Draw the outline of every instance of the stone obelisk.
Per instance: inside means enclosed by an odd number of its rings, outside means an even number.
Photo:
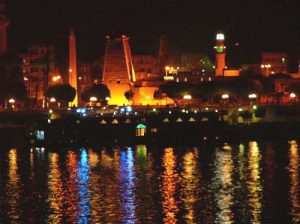
[[[77,77],[77,69],[76,50],[76,44],[75,35],[73,30],[70,31],[69,40],[69,83],[72,87],[76,89],[76,94],[74,99],[73,102],[70,103],[70,106],[74,106],[77,107],[78,105],[78,96]]]

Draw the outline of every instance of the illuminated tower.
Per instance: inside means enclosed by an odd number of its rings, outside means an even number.
[[[9,24],[9,21],[6,15],[5,3],[0,0],[0,55],[4,54],[6,52],[7,48],[7,28]]]
[[[216,52],[215,55],[216,59],[215,70],[215,75],[218,76],[223,76],[223,73],[226,66],[225,57],[226,59],[226,47],[224,43],[225,37],[223,33],[218,33],[216,37],[216,46],[214,47]]]
[[[76,51],[76,44],[75,35],[73,31],[73,30],[70,31],[69,40],[69,83],[72,87],[76,89],[76,95],[73,101],[73,102],[70,103],[70,106],[77,106],[78,104],[78,96],[77,77],[77,70]]]
[[[109,89],[111,94],[111,98],[108,104],[115,105],[122,105],[127,103],[129,101],[125,98],[124,93],[132,88],[133,84],[136,80],[135,73],[132,61],[132,57],[130,48],[129,43],[129,39],[126,35],[122,35],[122,37],[111,40],[109,36],[107,36],[107,42],[105,51],[103,73],[103,77],[102,82],[107,85]]]

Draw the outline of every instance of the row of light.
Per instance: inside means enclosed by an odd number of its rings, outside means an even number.
[[[248,95],[248,98],[251,99],[255,99],[257,98],[257,94],[253,93],[252,93]],[[184,94],[183,99],[189,100],[192,99],[192,96],[188,94],[186,95],[185,96]],[[222,94],[221,98],[224,99],[229,99],[230,95],[229,97],[229,94],[225,93],[227,94]],[[291,94],[290,92],[290,97],[293,98],[297,97],[296,96],[296,94],[292,92]]]
[[[271,64],[263,64],[262,63],[261,68],[271,68]]]
[[[90,99],[90,102],[97,102],[98,100],[98,98],[94,96],[90,97],[89,101]],[[108,101],[110,100],[110,97],[106,97],[105,100]]]

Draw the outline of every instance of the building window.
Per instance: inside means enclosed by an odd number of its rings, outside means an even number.
[[[138,124],[140,125],[137,125],[136,130],[136,136],[139,137],[145,136],[146,132],[146,126],[142,124]]]

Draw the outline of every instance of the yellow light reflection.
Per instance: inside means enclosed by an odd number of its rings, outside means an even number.
[[[251,217],[250,218],[250,223],[260,223],[261,221],[262,199],[262,190],[260,165],[261,155],[257,142],[250,142],[249,144],[248,161],[248,165],[249,177],[247,181],[248,197],[248,205],[249,203]]]
[[[99,171],[98,175],[94,177],[93,174],[90,175],[91,183],[93,178],[94,178],[93,183],[97,181],[98,185],[91,185],[91,191],[100,195],[96,196],[102,199],[100,200],[94,199],[94,206],[98,206],[99,215],[100,221],[94,223],[117,223],[121,220],[122,216],[121,207],[121,201],[120,178],[121,180],[119,169],[120,171],[120,149],[109,150],[103,148],[100,154],[99,165]],[[96,189],[92,190],[93,186]],[[99,217],[95,217],[95,221],[96,219]],[[99,189],[97,192],[97,188]]]
[[[147,167],[147,149],[145,145],[138,145],[136,146],[136,150],[138,165],[139,165],[138,168],[144,171]]]
[[[66,166],[68,174],[67,178],[66,179],[67,187],[66,192],[64,195],[64,202],[67,206],[67,211],[66,209],[65,214],[69,223],[75,223],[79,220],[76,214],[79,210],[78,203],[78,196],[77,181],[78,177],[77,172],[77,158],[78,160],[76,153],[72,151],[68,151],[67,155]]]
[[[8,203],[9,207],[8,216],[10,220],[11,223],[19,223],[20,221],[20,212],[18,207],[20,198],[20,189],[19,184],[20,186],[20,180],[18,170],[18,165],[17,161],[18,159],[17,150],[15,149],[11,149],[8,154],[9,164],[8,178],[7,189]]]
[[[177,172],[176,171],[176,157],[174,154],[174,149],[172,148],[166,148],[164,151],[163,162],[164,172],[163,170],[162,177],[161,189],[162,193],[162,205],[163,209],[164,217],[163,219],[164,223],[176,223],[177,221],[176,214],[178,211],[178,202],[175,197],[176,191],[176,186],[178,182],[179,184],[179,176]]]
[[[91,167],[92,168],[97,167],[97,166],[99,162],[99,155],[92,150],[90,148],[89,153],[89,163]]]
[[[215,193],[215,197],[217,209],[216,219],[217,223],[233,223],[233,214],[232,210],[233,204],[233,163],[232,158],[231,151],[226,150],[226,151],[218,149],[216,152],[216,157],[214,165],[215,168],[213,181],[213,185]]]
[[[196,148],[191,151],[186,152],[184,156],[183,157],[183,161],[182,182],[182,187],[183,185],[182,194],[182,199],[184,207],[186,211],[186,213],[184,217],[186,223],[195,223],[197,222],[196,217],[197,211],[195,210],[196,204],[199,199],[200,191],[200,183],[201,175],[200,171],[197,166],[198,160],[198,148],[197,150]]]
[[[299,190],[299,170],[300,162],[298,149],[299,149],[298,145],[296,141],[290,141],[290,145],[289,154],[290,162],[288,168],[289,175],[290,177],[290,186],[289,193],[291,201],[291,209],[290,213],[292,217],[293,223],[299,223],[300,221],[300,211]]]
[[[48,176],[48,187],[49,191],[48,200],[51,211],[48,217],[48,223],[55,223],[59,224],[63,222],[62,218],[63,212],[63,192],[62,179],[62,175],[60,169],[58,159],[59,161],[59,157],[57,153],[50,153],[49,157],[50,159],[50,168]]]

